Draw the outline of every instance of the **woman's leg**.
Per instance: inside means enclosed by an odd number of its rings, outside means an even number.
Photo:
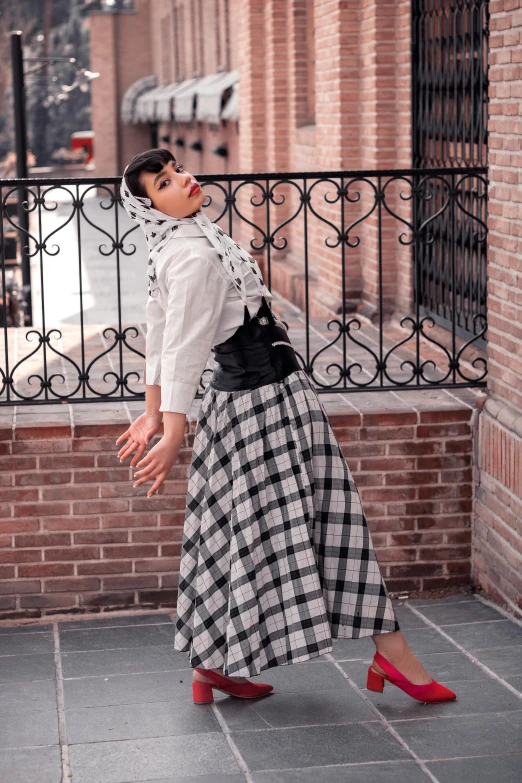
[[[377,634],[371,637],[376,647],[377,651],[414,685],[421,685],[431,683],[432,679],[422,664],[416,657],[409,646],[402,632],[400,631]],[[375,662],[371,665],[375,670],[381,674],[385,674],[384,670]]]

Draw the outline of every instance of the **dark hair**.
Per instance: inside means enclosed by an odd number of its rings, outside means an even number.
[[[133,196],[147,198],[148,196],[142,183],[139,178],[142,172],[159,173],[165,166],[168,163],[176,160],[170,150],[163,148],[157,148],[148,150],[135,156],[124,172],[125,180],[130,191]]]

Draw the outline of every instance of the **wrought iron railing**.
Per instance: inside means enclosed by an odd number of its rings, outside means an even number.
[[[486,169],[443,169],[426,171],[404,170],[204,176],[197,177],[206,186],[208,215],[252,252],[258,252],[267,285],[276,295],[273,305],[287,325],[301,365],[320,393],[485,386],[486,366],[482,350],[486,326],[486,304],[483,292],[470,297],[465,291],[483,291],[474,276],[478,266],[466,263],[466,253],[481,259],[485,271],[486,233],[485,206],[479,214],[469,208],[465,195],[472,191],[477,203],[485,205],[487,191]],[[3,292],[0,361],[0,405],[44,403],[143,400],[143,380],[147,253],[141,230],[129,220],[119,201],[119,178],[57,179],[0,180],[0,246],[2,250],[1,283]],[[16,275],[19,258],[6,259],[6,239],[15,237],[31,258],[33,323],[10,322],[8,290]],[[426,312],[422,296],[431,273],[425,258],[444,255],[445,277],[429,283],[443,291],[447,329],[441,329]],[[22,234],[12,202],[23,197],[29,216],[29,235]],[[277,295],[277,290],[289,291],[286,301]]]

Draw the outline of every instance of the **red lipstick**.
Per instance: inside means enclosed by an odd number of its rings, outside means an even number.
[[[191,197],[196,194],[195,193],[199,192],[201,188],[200,188],[199,184],[195,183],[194,183],[191,188],[189,193],[189,197]]]

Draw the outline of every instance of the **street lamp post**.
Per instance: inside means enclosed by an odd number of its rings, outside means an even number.
[[[11,49],[13,84],[14,116],[16,163],[16,178],[21,179],[27,179],[27,138],[24,71],[22,44],[22,31],[11,32]],[[27,325],[32,325],[31,275],[29,252],[29,215],[24,203],[28,206],[28,199],[27,190],[18,190],[18,217],[20,232],[20,243],[23,295],[27,305]]]

